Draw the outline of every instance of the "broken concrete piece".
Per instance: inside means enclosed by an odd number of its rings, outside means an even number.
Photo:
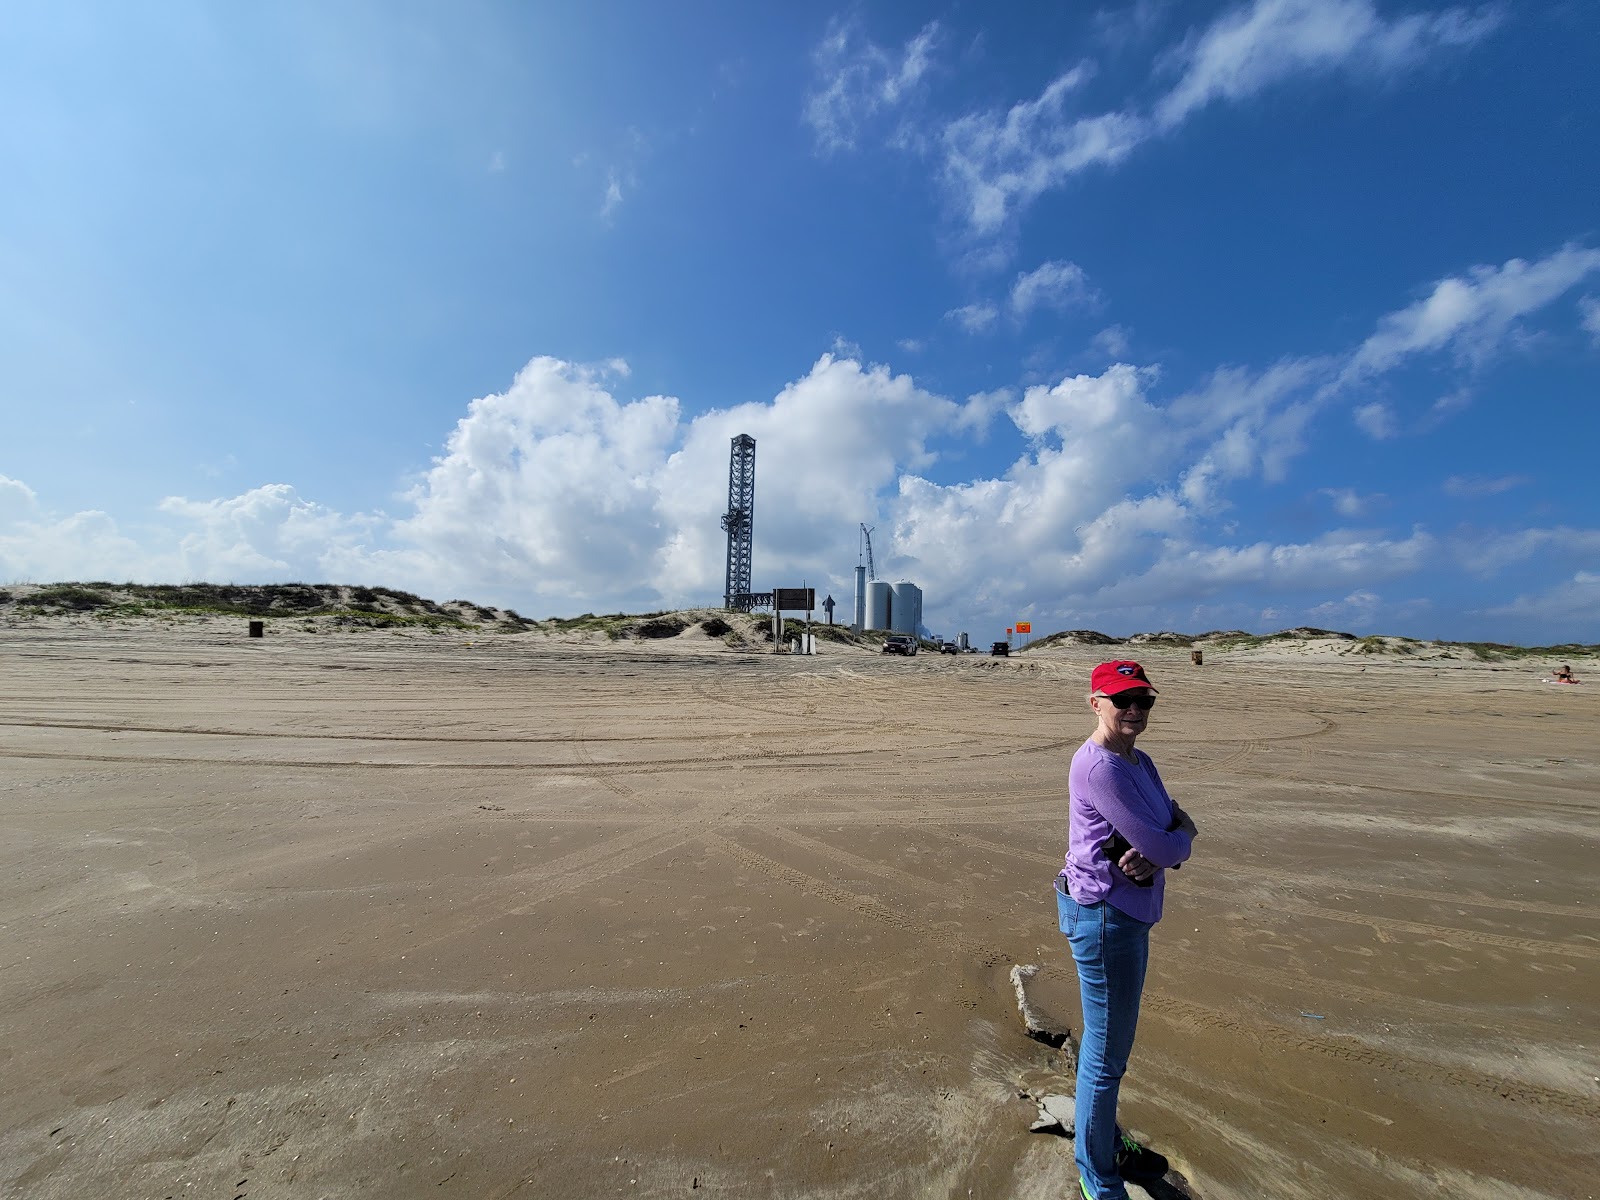
[[[1017,999],[1018,1007],[1028,1036],[1057,1048],[1061,1047],[1069,1038],[1069,1031],[1056,1025],[1036,1010],[1027,997],[1025,985],[1040,969],[1037,964],[1014,965],[1010,973]]]
[[[1030,1132],[1054,1132],[1071,1138],[1075,1132],[1075,1098],[1071,1095],[1051,1094],[1034,1098],[1039,1110],[1039,1117],[1030,1127]]]

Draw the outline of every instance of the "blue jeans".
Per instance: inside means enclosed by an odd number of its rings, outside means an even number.
[[[1098,1200],[1126,1200],[1127,1192],[1114,1163],[1120,1132],[1115,1117],[1119,1090],[1134,1041],[1148,958],[1150,924],[1131,917],[1104,901],[1081,906],[1058,885],[1056,889],[1061,929],[1068,937],[1079,978],[1083,1023],[1078,1049],[1075,1149],[1077,1166],[1088,1194]]]

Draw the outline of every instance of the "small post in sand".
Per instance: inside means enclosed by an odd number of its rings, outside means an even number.
[[[264,621],[260,620],[250,620],[248,628],[248,636],[251,638],[262,638],[264,635]]]

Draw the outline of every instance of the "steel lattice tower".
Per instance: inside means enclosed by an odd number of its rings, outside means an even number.
[[[725,608],[746,610],[750,606],[753,542],[753,515],[755,491],[755,440],[748,435],[739,435],[731,439],[728,496],[728,511],[721,517],[721,527],[728,532],[725,586]]]

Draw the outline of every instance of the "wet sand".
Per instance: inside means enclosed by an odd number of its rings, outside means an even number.
[[[1014,657],[750,656],[687,637],[660,646],[365,632],[244,637],[243,621],[117,626],[45,622],[0,633],[0,1194],[9,1197],[526,1197],[559,1196],[1062,1197],[1075,1187],[1070,1140],[1033,1133],[1025,1091],[1070,1090],[1064,1055],[1023,1036],[1008,970],[1038,962],[1034,996],[1076,1029],[1076,986],[1049,892],[1064,840],[1066,762],[1091,725],[1081,699],[1093,649]],[[1122,1113],[1205,1197],[1588,1197],[1600,1191],[1600,687],[1541,686],[1538,665],[1226,654],[1142,650],[1162,697],[1142,744],[1203,831],[1192,863],[1171,877]]]

